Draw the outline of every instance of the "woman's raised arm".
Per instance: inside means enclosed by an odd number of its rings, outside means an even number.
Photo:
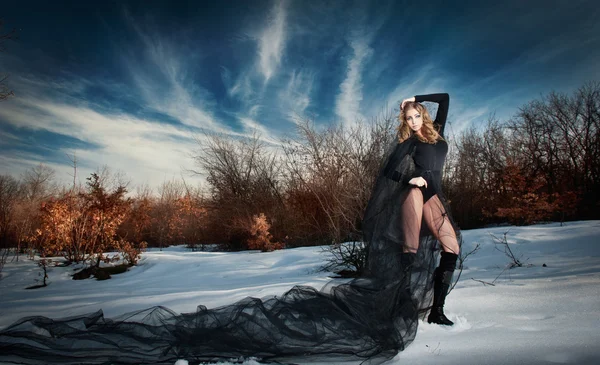
[[[448,113],[449,105],[449,93],[435,93],[437,94],[415,95],[415,102],[421,102],[425,101],[434,102],[438,103],[438,108],[434,122],[434,123],[439,125],[439,133],[443,138],[444,134],[444,130]]]

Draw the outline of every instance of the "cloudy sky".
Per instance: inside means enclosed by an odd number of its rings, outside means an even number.
[[[103,165],[126,173],[134,185],[145,183],[155,187],[163,181],[182,177],[198,182],[183,171],[194,167],[190,154],[197,146],[194,137],[205,131],[240,137],[259,131],[263,139],[273,142],[293,134],[296,118],[311,117],[320,125],[371,118],[384,108],[397,108],[398,101],[416,94],[447,92],[451,95],[450,114],[453,132],[484,123],[491,114],[503,120],[510,118],[525,103],[553,91],[570,93],[588,81],[600,81],[600,8],[591,1],[366,1],[256,0],[234,1],[18,1],[3,2],[0,15],[5,24],[2,33],[17,27],[19,40],[5,43],[5,51],[0,54],[0,72],[11,75],[5,82],[16,96],[0,103],[0,173],[18,177],[24,170],[42,162],[56,170],[58,179],[71,180],[70,156],[77,155],[79,174],[84,177]]]

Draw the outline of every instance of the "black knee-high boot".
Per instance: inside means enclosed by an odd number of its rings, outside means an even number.
[[[451,284],[453,273],[455,269],[458,256],[454,253],[442,252],[441,255],[440,264],[434,272],[434,296],[432,308],[428,318],[428,323],[433,323],[450,326],[455,324],[444,315],[443,308],[445,303],[445,299]]]

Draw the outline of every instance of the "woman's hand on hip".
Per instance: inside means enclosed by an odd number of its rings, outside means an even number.
[[[423,186],[427,188],[427,181],[422,177],[416,177],[409,180],[409,184],[414,185],[419,187],[423,187]]]
[[[400,105],[400,109],[403,110],[404,108],[405,103],[410,102],[415,102],[415,98],[414,96],[410,98],[408,98],[403,100]]]

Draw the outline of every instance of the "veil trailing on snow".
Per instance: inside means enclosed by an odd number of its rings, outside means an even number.
[[[192,363],[244,357],[258,357],[261,361],[292,362],[301,358],[325,361],[358,360],[366,364],[377,364],[388,360],[406,347],[415,337],[419,318],[423,318],[432,302],[432,277],[439,251],[439,244],[425,226],[419,232],[420,245],[415,265],[408,276],[399,256],[405,243],[404,221],[412,218],[402,216],[402,205],[409,189],[407,184],[388,179],[390,173],[402,174],[407,167],[405,156],[410,155],[415,140],[410,139],[401,144],[394,143],[388,151],[384,166],[395,166],[394,171],[380,171],[364,217],[363,229],[368,255],[368,272],[366,276],[341,284],[334,280],[320,290],[306,286],[297,286],[280,296],[260,299],[249,297],[233,304],[211,309],[199,305],[196,312],[179,314],[163,307],[154,307],[130,313],[111,319],[104,317],[102,311],[70,318],[54,319],[39,316],[23,318],[0,332],[0,361],[24,364],[172,364],[178,359],[185,359]],[[444,220],[450,218],[444,205]]]

